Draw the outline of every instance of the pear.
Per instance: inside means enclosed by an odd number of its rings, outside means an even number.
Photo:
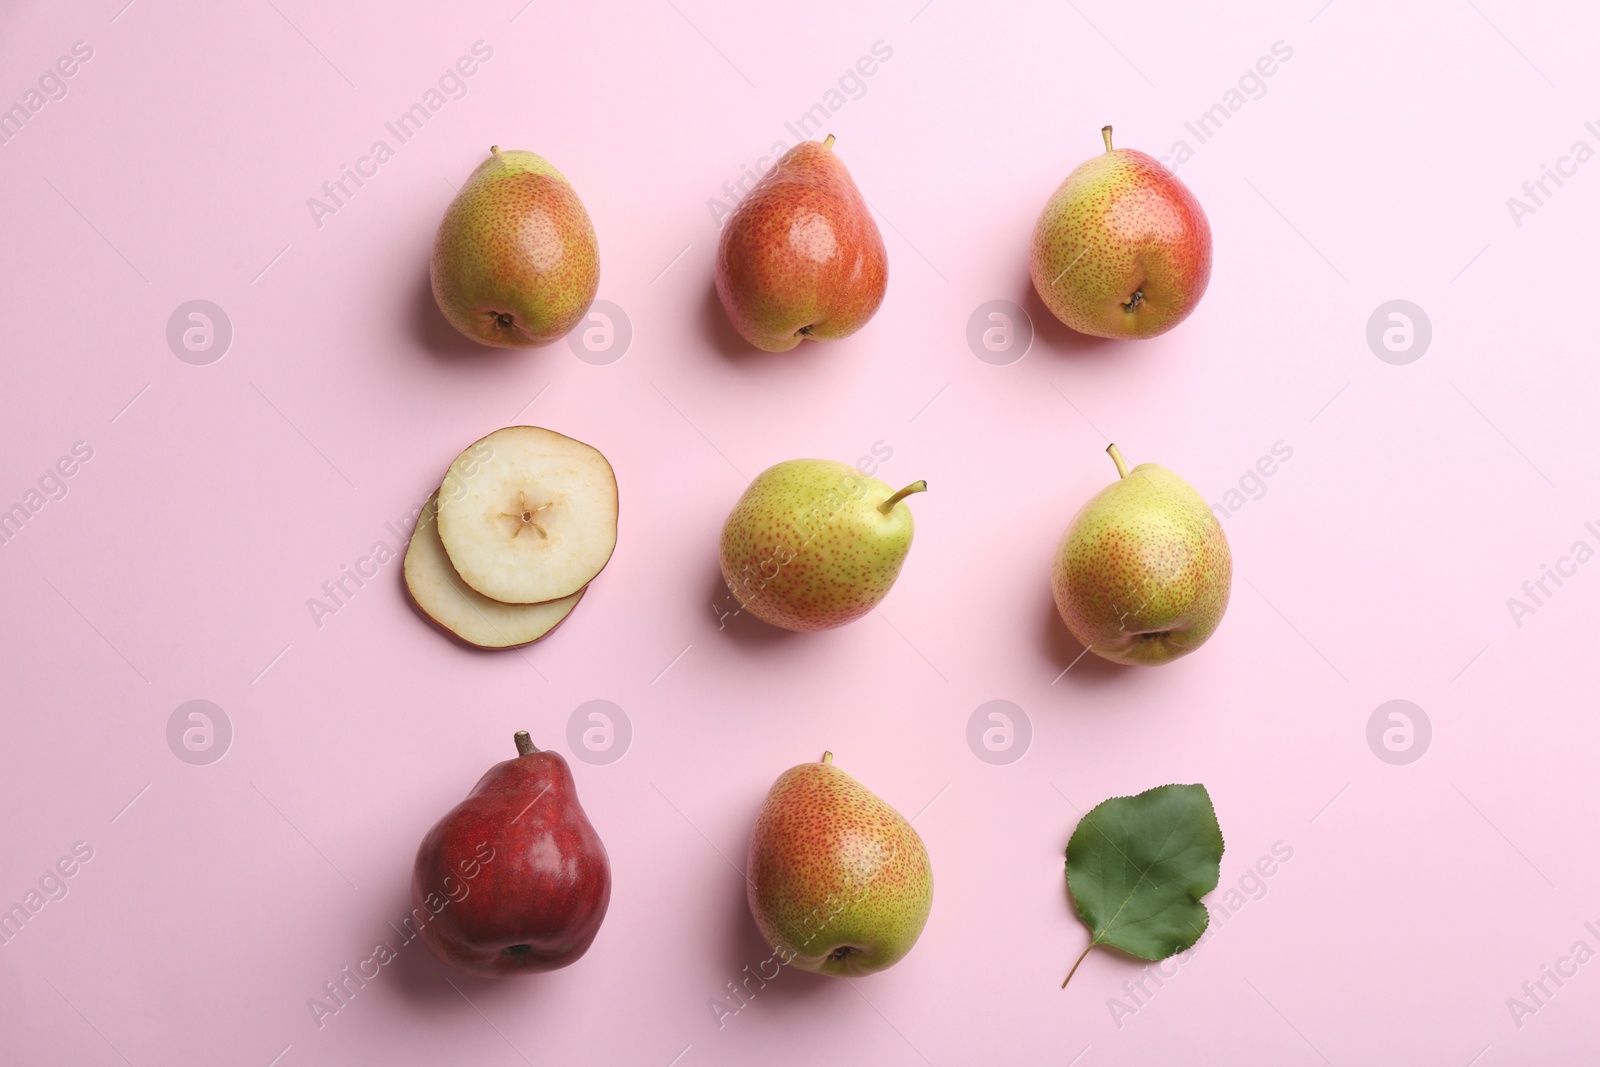
[[[903,498],[927,489],[926,481],[917,481],[898,491],[844,463],[819,459],[799,459],[776,464],[755,477],[730,513],[720,539],[720,564],[728,587],[743,609],[773,625],[796,631],[814,631],[840,626],[867,614],[886,596],[898,575],[912,542],[913,517]]]
[[[1106,151],[1075,168],[1048,200],[1033,230],[1030,273],[1041,300],[1061,322],[1080,333],[1109,338],[1149,338],[1170,330],[1190,314],[1206,290],[1211,270],[1212,244],[1208,221],[1196,198],[1164,165],[1144,152],[1112,148],[1112,127],[1101,129]]]
[[[618,495],[614,471],[602,453],[585,443],[541,427],[513,426],[498,430],[463,450],[452,463],[437,494],[437,534],[452,569],[468,587],[482,596],[508,604],[534,604],[562,599],[581,591],[605,567],[617,545]]]
[[[436,236],[430,268],[432,290],[443,316],[463,335],[494,347],[535,347],[557,341],[583,319],[599,286],[599,255],[594,229],[582,202],[565,177],[543,158],[528,151],[504,151],[493,145],[489,158],[475,169],[447,209]]]
[[[612,880],[608,854],[578,799],[571,770],[559,753],[537,750],[527,730],[514,733],[517,757],[494,764],[478,781],[468,796],[436,823],[423,838],[414,861],[408,928],[420,920],[420,938],[442,963],[488,978],[545,972],[567,966],[583,956],[595,939],[609,906]]]
[[[861,328],[877,311],[886,290],[887,260],[884,244],[867,204],[832,147],[835,138],[831,134],[822,142],[806,141],[789,150],[751,190],[724,226],[715,256],[715,285],[724,308],[735,329],[755,347],[774,352],[794,349],[802,339],[828,340],[846,337]]]
[[[917,941],[930,912],[933,888],[931,866],[922,840],[905,817],[832,763],[832,753],[824,753],[821,762],[801,764],[783,773],[769,791],[752,834],[748,856],[747,900],[760,932],[784,962],[808,972],[851,978],[880,971],[903,959]]]
[[[1157,665],[1170,662],[1200,647],[1217,628],[1229,602],[1232,569],[1230,549],[1220,524],[1202,497],[1184,480],[1165,467],[1146,463],[1130,471],[1115,444],[1107,449],[1119,472],[1119,480],[1097,493],[1075,515],[1059,543],[1051,573],[1055,603],[1069,630],[1080,643],[1101,657],[1122,664]]]
[[[408,593],[419,609],[438,626],[468,644],[485,649],[515,648],[537,641],[561,625],[582,598],[588,586],[563,598],[532,604],[508,604],[486,597],[470,587],[454,568],[437,531],[436,512],[438,496],[437,490],[424,505],[404,555],[403,574]]]

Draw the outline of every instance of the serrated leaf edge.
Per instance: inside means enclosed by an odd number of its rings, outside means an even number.
[[[1203,904],[1205,919],[1186,944],[1180,945],[1164,956],[1145,956],[1109,943],[1103,940],[1105,931],[1095,935],[1092,923],[1084,914],[1076,893],[1072,891],[1069,867],[1066,874],[1068,892],[1072,895],[1074,909],[1080,920],[1091,933],[1091,941],[1084,951],[1085,956],[1093,947],[1102,945],[1135,958],[1153,962],[1157,962],[1192,948],[1209,927],[1210,917],[1209,908],[1204,906],[1203,897],[1215,890],[1220,883],[1220,858],[1226,851],[1226,839],[1221,830],[1220,821],[1216,818],[1215,805],[1206,786],[1199,782],[1168,782],[1139,792],[1135,794],[1113,796],[1099,802],[1080,818],[1078,826],[1074,828],[1073,834],[1100,809],[1118,800],[1132,800],[1160,789],[1175,787],[1191,787],[1200,789],[1211,812],[1213,823],[1216,827],[1218,840],[1222,847],[1219,857],[1217,878],[1197,896],[1191,896],[1191,902]],[[1117,917],[1132,898],[1148,873],[1149,867],[1154,866],[1154,861],[1141,871],[1139,880],[1115,913],[1106,923],[1106,931],[1110,930]],[[1131,865],[1133,861],[1122,850],[1103,830],[1095,826],[1100,835]],[[1068,849],[1070,850],[1071,839],[1069,835]]]

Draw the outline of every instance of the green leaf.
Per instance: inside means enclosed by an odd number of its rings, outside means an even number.
[[[1205,930],[1210,917],[1200,898],[1217,886],[1224,843],[1210,796],[1202,784],[1160,786],[1134,796],[1107,799],[1089,812],[1074,831],[1066,848],[1066,877],[1079,916],[1092,932],[1092,940],[1066,979],[1095,945],[1108,945],[1149,961],[1161,960],[1193,946]]]

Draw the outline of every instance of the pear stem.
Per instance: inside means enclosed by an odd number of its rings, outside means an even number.
[[[821,760],[822,764],[831,765],[833,757],[831,751],[825,751]]]
[[[895,493],[888,499],[878,506],[878,510],[887,516],[893,507],[903,499],[912,494],[926,491],[928,487],[925,480],[918,480]]]
[[[1108,153],[1113,151],[1112,142],[1112,125],[1106,125],[1101,130],[1106,150]]]
[[[1117,446],[1114,443],[1109,445],[1106,451],[1110,455],[1116,466],[1119,474],[1119,478],[1124,478],[1129,474],[1129,469]]]
[[[491,155],[497,157],[501,156],[501,151],[499,145],[492,145],[490,149]]]
[[[831,149],[835,141],[835,136],[830,133],[825,138],[821,145],[826,149]]]
[[[534,754],[539,751],[532,742],[529,731],[518,731],[513,735],[519,756],[526,756]]]
[[[1061,988],[1065,988],[1083,960],[1094,946],[1096,942],[1092,941],[1080,955],[1075,962],[1063,982]]]

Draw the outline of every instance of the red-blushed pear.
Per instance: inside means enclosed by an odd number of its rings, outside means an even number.
[[[1220,524],[1202,497],[1182,478],[1159,464],[1142,464],[1130,471],[1115,444],[1107,448],[1120,477],[1085,503],[1072,520],[1059,543],[1052,568],[1052,589],[1059,613],[1074,637],[1094,654],[1121,664],[1156,665],[1170,662],[1198,648],[1215,632],[1225,612],[1231,592],[1231,551]]]
[[[919,937],[930,913],[933,889],[931,866],[923,841],[903,815],[833,764],[831,753],[824,753],[821,762],[801,764],[783,773],[769,791],[752,834],[748,856],[747,899],[760,932],[785,963],[818,974],[851,978],[880,971],[903,959]]]
[[[431,915],[420,928],[420,937],[441,961],[463,970],[487,977],[548,971],[569,965],[584,954],[597,934],[610,900],[611,876],[607,853],[578,801],[569,767],[559,753],[537,751],[526,731],[514,734],[519,756],[492,766],[467,796],[429,831],[418,848],[411,888],[413,915]]]
[[[844,165],[832,149],[834,138],[831,134],[822,142],[806,141],[789,150],[745,197],[723,228],[716,253],[715,286],[734,329],[756,347],[773,352],[794,349],[802,339],[829,340],[846,337],[861,328],[877,311],[886,290],[888,256],[868,206]]]
[[[928,489],[925,481],[917,481],[898,491],[846,464],[831,460],[805,459],[780,462],[754,478],[726,520],[718,549],[723,578],[742,609],[771,624],[794,631],[816,631],[841,626],[871,611],[890,592],[912,544],[913,518],[905,497]]]
[[[542,157],[528,151],[503,151],[494,145],[489,158],[475,169],[449,206],[437,232],[430,267],[431,286],[437,303],[447,320],[465,336],[494,347],[534,347],[548,344],[564,336],[583,318],[596,294],[599,276],[599,254],[594,230],[583,204],[567,179]]]
[[[1191,313],[1206,290],[1211,270],[1212,242],[1208,221],[1198,201],[1179,179],[1156,159],[1138,150],[1112,148],[1112,127],[1102,129],[1106,151],[1075,168],[1049,198],[1034,228],[1029,265],[1033,283],[1043,303],[1061,322],[1079,333],[1108,338],[1149,338],[1170,330]]]

